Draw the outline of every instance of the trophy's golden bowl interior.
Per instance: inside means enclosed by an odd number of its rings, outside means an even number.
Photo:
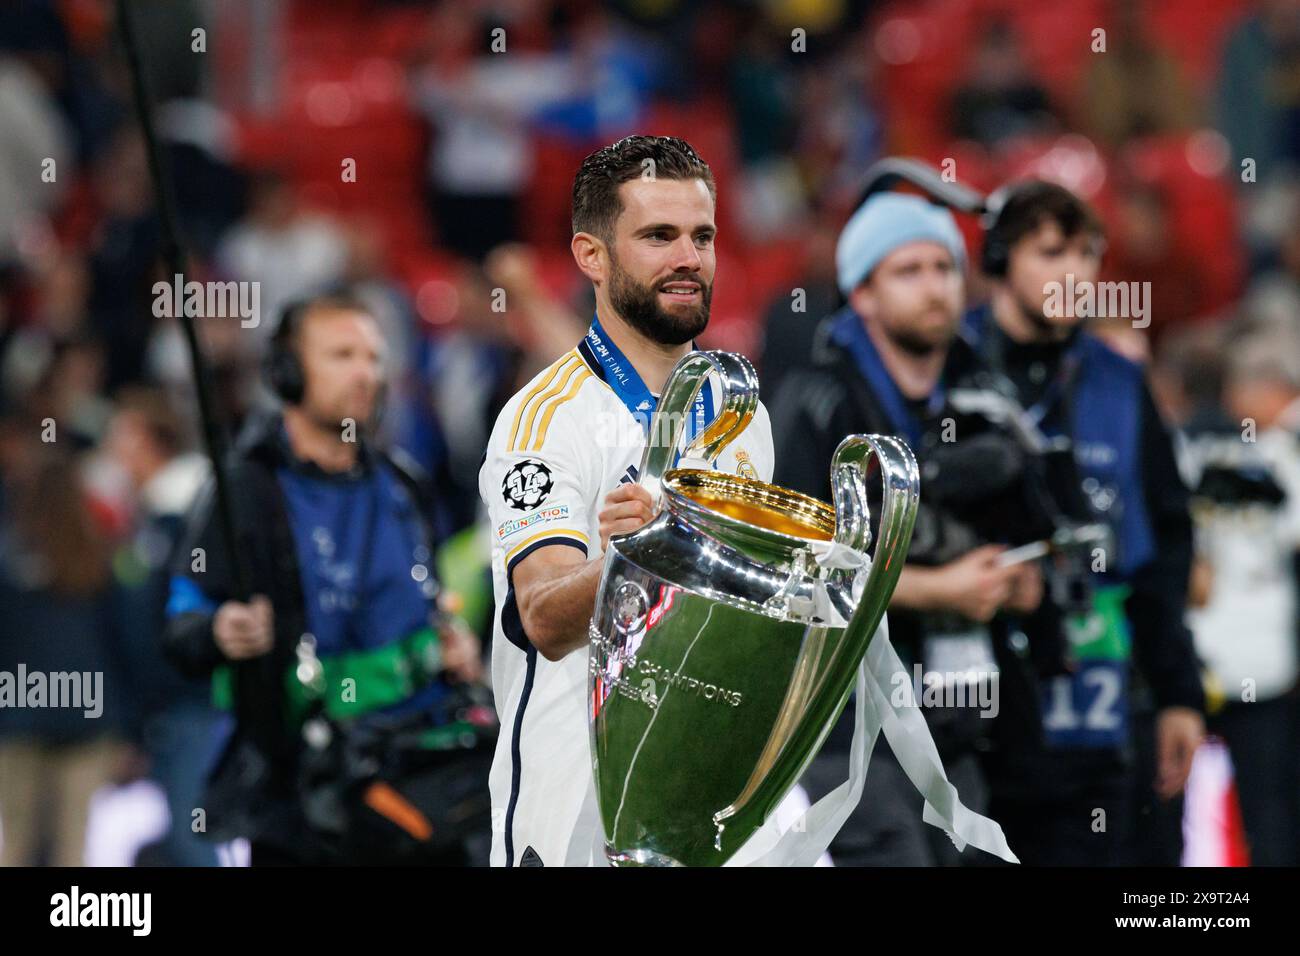
[[[834,509],[820,500],[774,485],[745,477],[713,471],[689,469],[674,469],[666,473],[663,480],[664,487],[677,493],[703,507],[739,521],[768,530],[801,538],[827,541],[833,539],[836,523]]]

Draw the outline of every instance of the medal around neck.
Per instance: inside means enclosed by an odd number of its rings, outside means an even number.
[[[657,517],[636,532],[611,539],[590,630],[590,733],[596,787],[607,857],[615,865],[723,865],[756,832],[798,780],[840,714],[896,584],[910,540],[919,496],[919,474],[911,450],[895,437],[850,435],[837,448],[830,467],[835,506],[762,481],[712,470],[672,467],[695,396],[713,372],[723,383],[720,413],[682,452],[682,461],[711,463],[745,429],[758,405],[758,381],[748,360],[726,352],[692,352],[673,369],[654,415],[639,477],[659,506]],[[866,467],[874,455],[885,487],[876,545],[872,555]]]

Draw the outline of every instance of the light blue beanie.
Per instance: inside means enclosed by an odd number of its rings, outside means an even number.
[[[938,243],[950,251],[959,269],[964,269],[966,247],[952,214],[947,209],[933,204],[918,196],[899,193],[880,193],[871,197],[852,215],[839,237],[836,253],[837,280],[840,290],[846,296],[871,273],[883,258],[896,249],[911,242],[930,241]]]

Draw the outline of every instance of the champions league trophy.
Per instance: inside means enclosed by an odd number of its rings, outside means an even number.
[[[835,506],[758,480],[708,469],[717,456],[748,424],[758,404],[758,381],[752,365],[738,354],[694,351],[673,369],[656,410],[639,478],[661,508],[656,518],[638,531],[611,540],[590,630],[590,727],[595,780],[607,856],[614,865],[722,865],[754,835],[798,780],[848,701],[860,665],[877,630],[904,563],[920,495],[917,462],[905,444],[891,437],[852,435],[841,442],[830,464]],[[681,467],[670,467],[697,394],[712,371],[722,379],[723,396],[718,416],[684,450]],[[866,464],[875,455],[884,487],[876,547],[871,558]]]

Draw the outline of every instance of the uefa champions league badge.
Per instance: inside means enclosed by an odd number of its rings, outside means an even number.
[[[527,459],[514,465],[505,476],[502,483],[502,492],[505,502],[513,509],[524,511],[532,510],[544,502],[549,495],[553,486],[553,478],[550,469],[541,461],[534,459]]]

